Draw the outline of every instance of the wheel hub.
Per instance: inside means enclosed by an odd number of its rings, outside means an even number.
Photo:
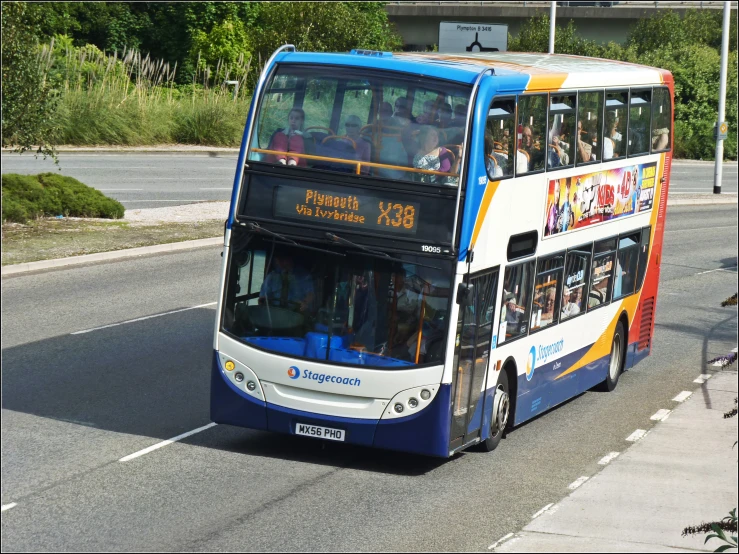
[[[495,435],[505,429],[508,420],[510,403],[509,396],[502,386],[499,385],[496,390],[494,401],[492,419],[492,434]]]

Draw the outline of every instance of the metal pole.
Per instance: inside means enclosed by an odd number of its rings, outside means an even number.
[[[555,34],[556,8],[556,2],[552,0],[551,4],[550,15],[550,26],[549,49],[549,54],[554,54]]]
[[[724,3],[724,11],[722,37],[722,45],[721,64],[718,119],[717,125],[714,181],[713,194],[721,194],[723,151],[722,127],[725,131],[725,105],[728,53],[731,4],[730,0]]]

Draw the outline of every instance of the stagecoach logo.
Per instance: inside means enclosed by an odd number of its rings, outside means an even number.
[[[288,370],[288,376],[292,379],[298,379],[300,376],[300,369],[295,366],[291,366]]]
[[[342,385],[357,386],[361,386],[361,380],[358,378],[354,378],[344,377],[315,372],[310,370],[305,370],[301,371],[297,366],[291,366],[287,371],[288,377],[294,380],[301,378],[316,381],[318,384],[331,383]]]
[[[532,346],[527,360],[526,371],[526,378],[528,382],[532,379],[535,368],[536,356],[536,347]]]

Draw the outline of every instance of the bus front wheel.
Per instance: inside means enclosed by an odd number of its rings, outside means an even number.
[[[604,391],[609,392],[615,389],[618,383],[619,377],[623,369],[623,365],[625,349],[625,331],[623,323],[619,321],[616,327],[613,339],[609,363],[608,372],[606,378],[600,385],[600,389]]]
[[[497,448],[501,440],[508,425],[510,410],[510,401],[508,379],[506,371],[501,371],[498,380],[493,400],[493,409],[491,419],[491,424],[490,435],[482,444],[483,450],[490,452]]]

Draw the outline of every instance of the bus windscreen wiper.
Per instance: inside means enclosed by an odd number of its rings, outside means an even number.
[[[299,248],[321,252],[341,257],[345,257],[345,254],[325,249],[309,246],[296,242],[296,241],[285,236],[267,229],[254,222],[248,222],[243,224],[253,232],[273,237]]]
[[[403,260],[392,256],[384,252],[371,249],[329,232],[325,232],[325,236],[332,241],[341,243],[358,249],[371,255],[397,262],[404,263],[408,263],[407,260]],[[426,267],[433,269],[441,270],[441,268],[434,266],[418,262],[412,262],[416,265]]]

